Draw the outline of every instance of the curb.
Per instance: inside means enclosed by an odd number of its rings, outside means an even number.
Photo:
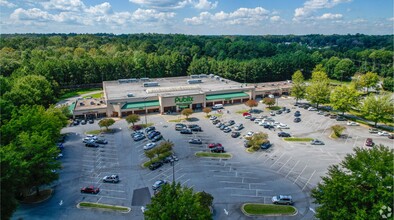
[[[124,214],[126,214],[130,212],[131,212],[131,208],[129,207],[119,206],[115,206],[113,207],[118,207],[127,208],[127,211],[113,210],[108,208],[92,207],[81,207],[79,202],[76,207],[79,209],[97,209],[105,211],[109,211],[120,212]],[[93,204],[98,204],[107,205],[109,204],[95,203],[90,203]],[[109,206],[111,206],[110,204]]]
[[[242,204],[241,208],[241,212],[245,215],[249,217],[258,217],[265,216],[269,217],[280,216],[294,216],[298,214],[298,209],[296,207],[292,206],[295,210],[295,213],[291,214],[251,214],[247,213],[244,209],[245,205],[252,204],[259,204],[270,205],[272,204],[256,203],[245,203],[243,204]]]
[[[53,194],[54,190],[53,189],[49,189],[50,191],[50,192],[49,196],[39,201],[33,202],[27,202],[19,201],[20,203],[25,204],[37,204],[45,201],[51,198]]]

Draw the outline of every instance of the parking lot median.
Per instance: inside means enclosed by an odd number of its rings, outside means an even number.
[[[247,203],[242,205],[241,210],[245,215],[250,216],[263,216],[261,215],[270,216],[292,216],[297,214],[297,210],[295,207],[287,205],[277,205],[267,204],[251,203]]]
[[[313,140],[313,138],[307,138],[291,137],[287,137],[282,139],[286,141],[299,142],[309,142]]]
[[[232,158],[232,154],[226,153],[217,153],[205,152],[199,151],[201,152],[197,152],[196,151],[195,156],[200,157],[204,157],[221,158],[225,158],[227,159]]]
[[[77,205],[78,208],[95,208],[103,210],[112,211],[118,211],[123,213],[127,213],[131,211],[131,208],[122,206],[117,206],[105,204],[99,203],[82,202]]]

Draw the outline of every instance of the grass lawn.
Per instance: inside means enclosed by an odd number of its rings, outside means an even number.
[[[167,122],[174,122],[178,123],[183,121],[187,119],[185,118],[181,118],[177,119],[170,120]]]
[[[130,208],[122,206],[117,206],[105,204],[99,203],[92,203],[86,202],[82,202],[78,204],[81,207],[92,208],[109,209],[107,210],[121,211],[126,212],[130,211]]]
[[[102,89],[98,88],[91,88],[89,89],[81,89],[70,91],[63,90],[62,92],[63,94],[58,98],[61,100],[77,96],[81,96],[81,95],[95,91],[99,92],[98,93],[102,91]]]
[[[243,212],[244,210],[247,214],[256,215],[271,215],[278,214],[287,215],[291,215],[296,213],[296,209],[292,206],[281,205],[261,204],[256,204],[250,203],[252,204],[245,204],[242,206]]]
[[[283,108],[279,106],[271,106],[273,107],[268,107],[265,109],[272,110],[279,110]]]
[[[98,98],[96,99],[104,97],[103,96],[103,92],[97,92],[99,93],[90,94],[92,95],[83,96],[83,98],[91,97],[94,98]]]
[[[283,139],[286,141],[290,141],[299,142],[308,142],[313,140],[313,138],[305,138],[291,137],[287,137]]]
[[[103,131],[99,130],[90,130],[92,131],[87,131],[86,134],[98,135],[99,134]]]
[[[249,111],[248,109],[244,109],[236,111],[236,113],[242,114]]]
[[[198,157],[207,157],[222,158],[231,158],[232,156],[231,154],[227,153],[219,153],[203,152],[197,152],[194,154]]]

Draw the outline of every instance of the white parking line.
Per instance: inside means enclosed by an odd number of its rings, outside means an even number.
[[[225,183],[229,183],[240,184],[244,183],[242,182],[244,181],[240,182],[226,181],[225,181],[220,181],[218,182]],[[245,184],[246,184],[246,183],[245,182]]]
[[[270,168],[274,166],[284,155],[286,153],[283,153],[270,167]]]
[[[286,179],[288,176],[294,169],[298,164],[300,161],[297,161],[297,162],[288,173],[285,177]]]
[[[105,189],[101,189],[101,191],[105,191],[114,192],[119,192],[123,193],[126,191],[120,190],[113,190]]]
[[[175,180],[177,181],[181,178],[187,174],[182,174],[182,175],[178,177],[177,176]]]
[[[116,197],[108,196],[107,196],[102,196],[100,197],[112,199],[127,200],[127,198]]]
[[[300,172],[298,176],[293,183],[297,183],[296,182],[299,178],[305,169],[306,169],[307,165],[305,165],[305,166],[301,172]]]
[[[360,136],[356,136],[356,138],[353,145],[353,148],[355,148],[356,143],[359,137]]]
[[[190,179],[187,179],[186,181],[181,184],[181,185],[185,185],[189,180],[190,182]]]
[[[263,196],[249,195],[235,194],[230,194],[230,196],[243,197],[259,198],[265,198],[263,197],[272,198],[267,196]]]
[[[224,187],[224,189],[228,189],[241,190],[252,190],[252,191],[256,189],[250,189],[250,186],[249,189],[244,188],[232,187]]]
[[[303,191],[305,188],[308,184],[314,174],[315,174],[316,170],[314,170],[314,171],[306,183],[302,189]]]
[[[280,170],[292,159],[291,155],[290,157],[286,162],[286,163],[281,166],[281,168],[276,172],[280,172]]]
[[[234,177],[236,176],[224,176],[218,175],[214,175],[214,177],[225,178]]]

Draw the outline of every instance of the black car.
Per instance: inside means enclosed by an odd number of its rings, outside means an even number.
[[[155,137],[156,136],[160,135],[161,133],[159,131],[155,131],[151,133],[148,135],[149,140],[150,139],[151,139]]]
[[[240,132],[235,132],[237,131],[233,132],[232,131],[231,137],[236,138],[240,136]]]
[[[190,129],[183,129],[179,132],[182,134],[192,134],[192,130]]]
[[[292,111],[290,109],[286,109],[285,111],[286,113],[290,113]]]
[[[155,130],[157,129],[153,126],[149,126],[151,127],[147,127],[145,130],[146,134],[147,133],[150,131]]]
[[[87,124],[86,120],[82,120],[81,123],[83,125]]]
[[[145,135],[137,135],[133,137],[134,142],[135,141],[139,141],[142,140],[146,138]]]
[[[284,132],[279,132],[278,135],[278,137],[290,137],[292,136],[288,133]]]
[[[276,111],[277,116],[278,115],[283,113],[281,112],[283,111],[280,110]]]
[[[225,151],[224,152],[224,147],[220,146],[214,148],[213,149],[212,147],[211,152],[216,153],[224,153]]]
[[[74,126],[80,125],[78,124],[80,123],[79,120],[74,120],[73,123]]]
[[[294,118],[293,122],[294,121],[296,123],[301,122],[301,118],[298,117]]]
[[[155,170],[161,167],[162,165],[163,167],[163,163],[161,162],[155,162],[150,165],[149,166],[150,171],[151,170]]]
[[[201,127],[197,125],[198,126],[195,126],[189,129],[193,131],[197,131],[201,132],[202,130],[202,128]]]
[[[84,145],[87,147],[91,147],[98,148],[99,146],[97,143],[89,142]]]
[[[95,143],[100,144],[106,144],[109,142],[107,140],[103,139],[97,139],[95,142]]]
[[[212,123],[213,124],[215,125],[219,123],[221,121],[217,119],[215,120],[213,120]]]
[[[160,133],[159,135],[155,136],[151,139],[152,142],[156,142],[162,139],[163,137]]]
[[[263,127],[267,129],[272,129],[275,127],[273,125],[269,124],[264,124]]]
[[[88,122],[89,124],[93,124],[94,122],[94,120],[93,119],[89,119]]]
[[[194,139],[189,140],[188,142],[191,144],[202,144],[202,143],[201,139],[194,138]]]
[[[301,114],[296,112],[294,115],[296,117],[300,117],[301,115]]]
[[[346,118],[339,116],[336,118],[336,121],[346,121]]]
[[[268,141],[262,144],[261,145],[261,149],[265,149],[264,150],[269,148],[273,145]]]
[[[187,128],[199,127],[199,125],[195,124],[191,124],[187,125]]]

